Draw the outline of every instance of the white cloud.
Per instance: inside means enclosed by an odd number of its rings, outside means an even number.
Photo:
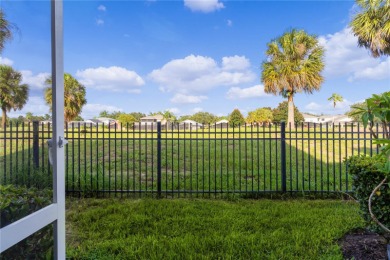
[[[231,71],[232,70],[245,70],[249,68],[250,66],[250,61],[245,56],[241,56],[235,55],[236,56],[227,57],[223,57],[222,60],[222,69],[225,70]]]
[[[97,25],[103,25],[104,24],[104,20],[102,19],[97,19],[96,22]]]
[[[231,27],[232,25],[233,27],[233,24],[232,20],[227,20],[227,26]]]
[[[190,103],[194,104],[196,103],[200,103],[204,100],[207,99],[207,96],[202,96],[186,95],[178,93],[179,94],[174,95],[174,96],[171,100],[172,103],[177,103],[181,104]]]
[[[106,11],[106,7],[103,5],[99,5],[97,9],[100,11],[106,12],[104,11]]]
[[[181,111],[179,111],[181,110],[175,107],[166,109],[168,111],[176,115],[180,114]]]
[[[388,59],[382,61],[378,64],[372,67],[368,67],[364,69],[354,72],[352,76],[349,79],[349,81],[352,81],[356,79],[362,79],[362,78],[375,80],[379,80],[389,78],[390,74],[390,58],[386,58]]]
[[[23,81],[21,81],[25,84],[27,84],[33,89],[43,89],[46,87],[45,82],[45,81],[50,75],[50,73],[45,73],[47,72],[41,73],[37,73],[39,74],[34,75],[32,71],[27,70],[26,70],[19,71],[22,73]]]
[[[11,66],[13,65],[13,61],[11,59],[0,57],[0,64],[2,64],[6,65]]]
[[[329,77],[342,76],[348,76],[350,80],[366,78],[379,80],[388,77],[389,73],[387,68],[387,74],[385,71],[389,64],[389,58],[385,61],[380,59],[376,59],[370,56],[368,51],[364,48],[358,47],[358,42],[357,37],[354,36],[349,27],[342,30],[342,31],[319,37],[319,42],[325,49],[325,76]],[[379,69],[379,71],[375,71],[373,70]]]
[[[11,110],[8,116],[13,117],[23,116],[28,112],[30,112],[34,114],[32,115],[40,116],[50,112],[49,111],[49,107],[45,102],[43,98],[39,96],[30,96],[26,104],[22,109],[23,110],[16,110],[18,111]]]
[[[90,68],[76,72],[76,75],[79,79],[81,83],[88,87],[100,90],[117,91],[126,91],[130,93],[140,93],[139,87],[143,86],[145,84],[144,80],[135,72],[121,67],[113,66],[111,67],[106,67]]]
[[[177,59],[167,62],[162,68],[154,70],[149,74],[150,78],[161,85],[160,90],[167,92],[174,91],[185,94],[196,92],[205,92],[213,88],[221,86],[232,86],[253,81],[256,77],[254,73],[248,69],[249,65],[249,61],[244,57],[237,56],[231,57],[223,57],[222,66],[218,65],[216,61],[209,57],[191,55],[181,59]]]
[[[208,13],[221,9],[222,9],[225,7],[223,3],[218,0],[184,0],[184,5],[190,9],[195,12],[199,12]]]
[[[227,98],[230,99],[241,99],[250,98],[263,97],[267,97],[271,95],[265,93],[264,90],[264,86],[262,85],[258,85],[251,87],[247,88],[243,88],[235,87],[230,88],[228,92],[227,93]]]
[[[350,110],[350,106],[356,103],[357,102],[352,102],[346,99],[345,98],[342,102],[338,102],[334,108],[333,103],[334,102],[330,102],[326,104],[319,104],[315,102],[312,102],[308,104],[304,107],[306,111],[316,114],[342,114]]]
[[[139,89],[130,89],[126,91],[129,93],[136,94],[140,94],[141,92],[141,90]]]
[[[90,119],[94,117],[99,115],[100,112],[105,111],[111,112],[118,111],[124,111],[121,108],[114,106],[102,104],[87,104],[83,107],[81,115],[84,119]]]

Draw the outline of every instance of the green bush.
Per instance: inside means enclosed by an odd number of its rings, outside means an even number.
[[[48,189],[43,189],[20,187],[12,185],[4,186],[0,185],[0,210],[1,218],[0,227],[2,228],[48,205],[51,203],[52,191]],[[3,252],[0,256],[0,259],[50,259],[52,255],[53,239],[53,233],[51,225],[42,229]]]
[[[8,184],[30,188],[30,187],[40,189],[40,190],[45,189],[51,189],[53,185],[52,169],[43,169],[42,167],[38,168],[32,167],[30,169],[26,169],[20,170],[15,167],[10,171],[17,173],[12,175],[5,181],[0,177],[0,183]],[[26,164],[21,167],[28,167],[28,165]]]
[[[363,218],[368,223],[369,227],[376,231],[380,231],[379,227],[376,224],[371,218],[368,207],[368,200],[370,195],[376,186],[385,178],[385,173],[379,169],[381,169],[386,161],[386,158],[379,156],[370,157],[364,156],[352,156],[347,160],[348,168],[348,172],[352,177],[353,183],[352,183],[355,196],[359,203]],[[389,228],[390,224],[390,190],[389,183],[382,186],[372,199],[372,211],[379,221]]]

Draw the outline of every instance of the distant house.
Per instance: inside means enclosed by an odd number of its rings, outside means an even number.
[[[318,123],[318,116],[313,115],[304,113],[302,113],[302,114],[304,118],[304,122],[307,123]]]
[[[195,130],[199,129],[203,127],[203,124],[197,122],[192,120],[186,120],[182,121],[179,125],[179,129],[181,130],[185,129],[183,130]]]
[[[82,121],[71,121],[67,123],[68,127],[68,128],[72,128],[87,127],[91,127],[96,126],[96,123],[92,122]]]
[[[119,121],[111,118],[99,117],[101,118],[97,118],[85,120],[85,122],[87,122],[91,123],[91,126],[95,126],[99,127],[104,126],[113,129],[120,129],[121,127],[121,125]]]
[[[155,115],[153,116],[147,116],[140,118],[140,122],[134,124],[134,128],[137,130],[157,130],[157,122],[161,122],[162,128],[162,129],[166,129],[167,127],[167,122],[164,118],[163,115]]]
[[[340,124],[351,123],[353,122],[353,118],[350,117],[346,115],[338,115],[340,116],[336,116],[334,122],[335,124],[339,124],[340,122]]]
[[[345,115],[322,115],[318,116],[304,113],[303,112],[304,122],[310,126],[311,123],[321,124],[320,123],[324,124],[328,123],[329,124],[333,124],[333,121],[335,124],[339,124],[343,125],[346,123],[352,123],[353,121],[353,119]]]
[[[100,125],[100,124],[104,124],[106,126],[113,122],[116,122],[117,120],[110,118],[102,117],[98,117],[100,118],[90,119],[90,120],[94,122],[95,122]]]
[[[333,122],[334,115],[319,115],[321,116],[312,115],[304,113],[303,112],[304,122],[307,123],[326,123]]]
[[[210,127],[214,127],[218,129],[219,128],[228,128],[229,126],[229,121],[225,119],[224,119],[222,120],[221,120],[217,122],[214,124],[210,125]]]

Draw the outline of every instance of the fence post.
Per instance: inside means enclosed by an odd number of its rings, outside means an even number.
[[[286,168],[286,134],[285,136],[286,130],[286,124],[285,122],[281,122],[281,168],[282,186],[282,191],[285,192],[287,191]]]
[[[39,122],[37,121],[33,121],[33,164],[37,169],[39,166],[39,129]]]
[[[161,121],[158,121],[157,124],[157,184],[158,198],[161,198],[162,183],[161,182]]]

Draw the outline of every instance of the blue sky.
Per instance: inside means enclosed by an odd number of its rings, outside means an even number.
[[[311,95],[300,93],[295,96],[295,103],[301,111],[322,114],[345,113],[353,103],[363,100],[374,93],[381,93],[390,89],[390,57],[371,58],[368,51],[357,47],[357,41],[348,28],[348,24],[356,10],[353,1],[225,1],[213,0],[149,1],[64,1],[64,41],[65,71],[70,73],[87,87],[87,103],[81,115],[86,119],[98,115],[101,110],[129,112],[138,111],[146,113],[163,110],[170,110],[179,116],[206,110],[218,115],[226,115],[238,107],[244,114],[261,106],[276,107],[284,98],[265,94],[260,79],[262,62],[266,59],[265,52],[268,42],[292,28],[303,29],[318,36],[320,43],[326,48],[324,81],[320,91]],[[0,6],[5,11],[8,20],[17,25],[20,31],[6,46],[0,57],[0,63],[9,64],[23,73],[25,83],[31,86],[29,102],[21,111],[12,112],[11,117],[31,112],[37,115],[48,113],[49,109],[43,102],[44,79],[50,74],[50,1],[18,1],[2,0]],[[334,109],[327,99],[336,92],[346,99]]]

